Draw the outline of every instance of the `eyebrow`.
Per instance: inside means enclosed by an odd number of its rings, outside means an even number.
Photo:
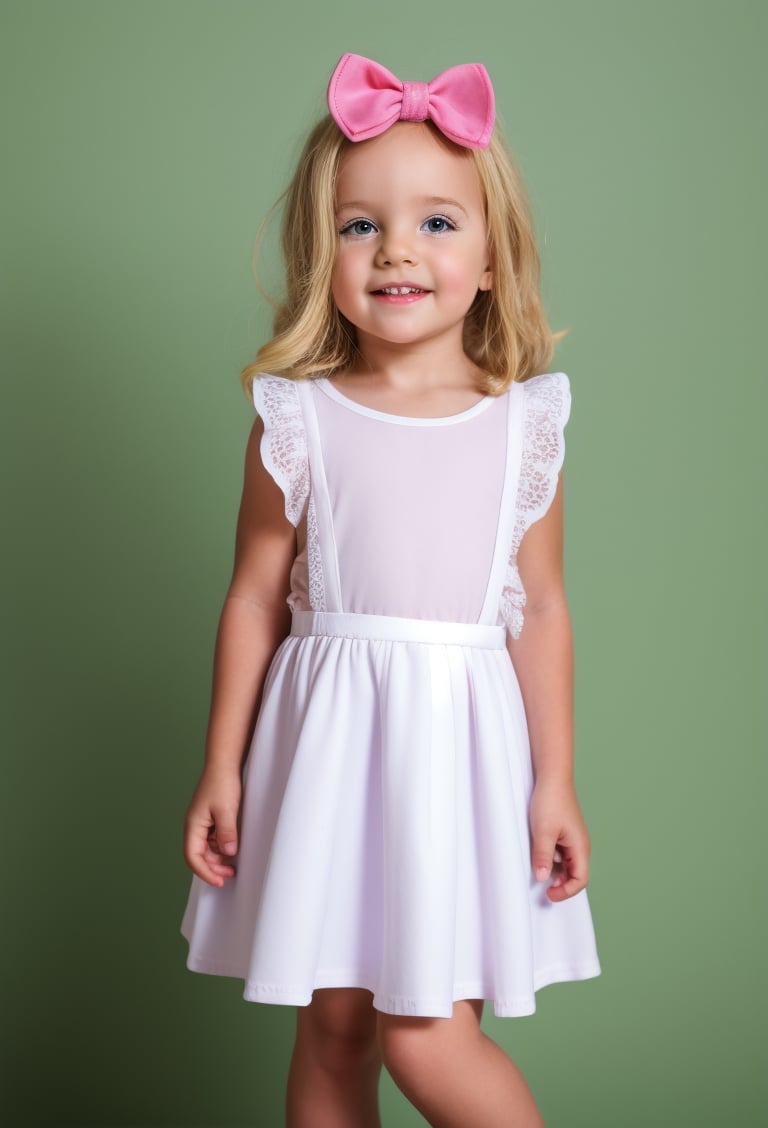
[[[468,215],[467,211],[461,203],[453,198],[436,196],[427,196],[417,198],[415,203],[432,206],[452,206],[457,208],[466,215]],[[371,210],[371,204],[367,201],[351,200],[353,201],[342,201],[337,206],[337,211],[341,211],[352,208],[361,210],[362,211]]]

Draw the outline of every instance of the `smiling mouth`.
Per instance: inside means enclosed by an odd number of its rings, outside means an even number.
[[[371,291],[376,294],[382,294],[390,296],[406,296],[412,294],[422,294],[430,292],[417,287],[409,286],[390,286]]]

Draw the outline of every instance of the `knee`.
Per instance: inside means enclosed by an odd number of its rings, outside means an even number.
[[[450,1071],[452,1062],[464,1061],[468,1053],[472,1053],[484,1037],[480,1028],[483,1004],[481,1000],[460,1000],[454,1003],[452,1015],[444,1018],[406,1017],[382,1013],[378,1014],[377,1033],[379,1050],[383,1063],[399,1087],[407,1092],[436,1083]]]
[[[376,1020],[369,993],[350,989],[340,990],[316,990],[311,1004],[298,1013],[298,1037],[310,1051],[317,1062],[326,1070],[333,1073],[356,1072],[379,1058],[376,1036]]]
[[[378,1045],[383,1064],[397,1084],[401,1087],[409,1088],[411,1080],[428,1078],[439,1065],[441,1057],[439,1031],[436,1025],[440,1020],[417,1018],[403,1018],[398,1016],[380,1015],[378,1027]]]

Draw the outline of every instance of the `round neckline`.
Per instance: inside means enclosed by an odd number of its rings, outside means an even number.
[[[313,381],[329,398],[351,411],[366,417],[404,426],[442,426],[453,425],[470,419],[482,413],[496,397],[485,395],[468,409],[448,416],[431,417],[407,416],[385,412],[363,405],[341,392],[324,376]]]

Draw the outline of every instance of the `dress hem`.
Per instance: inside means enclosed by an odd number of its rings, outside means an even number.
[[[493,1012],[496,1017],[524,1017],[534,1014],[536,1009],[535,993],[546,986],[561,982],[576,982],[598,977],[601,972],[599,963],[590,962],[576,965],[566,964],[555,965],[539,970],[534,977],[532,994],[501,1000],[495,998],[491,990],[478,981],[462,982],[454,985],[452,1002],[448,1004],[442,1000],[422,998],[416,999],[379,992],[374,985],[377,976],[339,969],[317,973],[311,990],[299,985],[289,986],[249,981],[241,971],[217,962],[190,955],[186,967],[193,972],[243,979],[244,983],[244,1001],[266,1004],[302,1007],[310,1004],[314,989],[339,988],[355,988],[368,990],[373,996],[373,1005],[376,1010],[389,1014],[418,1017],[451,1017],[454,1002],[464,999],[480,999],[493,1004]]]

